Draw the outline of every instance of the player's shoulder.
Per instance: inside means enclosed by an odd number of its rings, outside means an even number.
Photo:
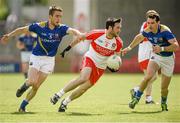
[[[103,29],[95,29],[91,31],[91,33],[96,34],[104,34],[105,32],[105,30]]]
[[[65,27],[69,27],[65,24],[59,23],[58,26],[58,28]]]
[[[92,30],[85,35],[87,36],[91,36],[89,35],[94,36],[99,36],[105,34],[105,30],[101,29],[95,29],[93,30]]]
[[[34,23],[35,24],[36,24],[41,27],[45,27],[47,23],[47,21],[40,21],[42,22]]]
[[[160,23],[161,32],[165,32],[166,31],[171,32],[170,28],[168,26],[161,24]]]

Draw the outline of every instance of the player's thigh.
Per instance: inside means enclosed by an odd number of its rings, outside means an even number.
[[[32,85],[38,81],[39,76],[39,72],[36,68],[32,67],[30,67],[28,73],[28,82],[31,86]]]
[[[154,61],[149,61],[147,68],[146,75],[146,76],[150,76],[153,77],[159,69],[159,65]]]
[[[92,70],[92,68],[90,67],[85,67],[81,70],[80,77],[80,78],[85,80],[89,80]]]

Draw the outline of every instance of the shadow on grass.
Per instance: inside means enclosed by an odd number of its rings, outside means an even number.
[[[161,113],[163,111],[160,110],[158,111],[148,111],[150,112],[146,111],[141,112],[143,111],[132,111],[132,113],[139,114],[152,114]]]
[[[104,114],[94,114],[86,113],[74,112],[71,112],[67,113],[67,115],[74,116],[99,116]]]
[[[125,115],[128,114],[126,115],[133,114],[152,114],[161,113],[163,111],[148,111],[150,112],[146,111],[145,112],[139,111],[134,111],[130,112],[118,112],[117,114],[121,115]]]
[[[36,112],[12,112],[8,114],[17,115],[23,115],[32,114],[36,114]]]

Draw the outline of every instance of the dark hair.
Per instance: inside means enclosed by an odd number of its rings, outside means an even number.
[[[116,23],[120,23],[122,19],[120,17],[119,19],[113,18],[108,18],[106,21],[106,29],[108,29],[110,25],[112,28],[113,28],[115,24]]]
[[[158,13],[157,12],[153,13],[154,12],[147,14],[147,18],[156,19],[156,22],[160,21],[160,17]]]
[[[49,15],[53,15],[54,13],[54,11],[58,11],[62,12],[64,10],[60,7],[54,6],[50,6],[49,9]]]

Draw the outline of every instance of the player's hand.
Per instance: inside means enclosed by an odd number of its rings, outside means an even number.
[[[4,36],[0,39],[0,42],[4,45],[6,45],[9,39],[9,37],[7,33],[6,35],[2,35]]]
[[[125,48],[121,51],[122,55],[123,56],[132,49],[128,48],[130,47],[127,47]]]
[[[108,67],[107,68],[108,70],[112,72],[118,72],[118,70],[112,69]]]
[[[155,53],[160,53],[161,51],[161,47],[158,45],[154,45],[156,46],[152,46],[154,54]]]
[[[64,58],[65,56],[65,52],[67,51],[64,51],[60,53],[61,57]]]
[[[69,51],[72,47],[69,45],[63,50],[64,51],[60,53],[61,57],[64,58],[65,57],[65,53]]]

